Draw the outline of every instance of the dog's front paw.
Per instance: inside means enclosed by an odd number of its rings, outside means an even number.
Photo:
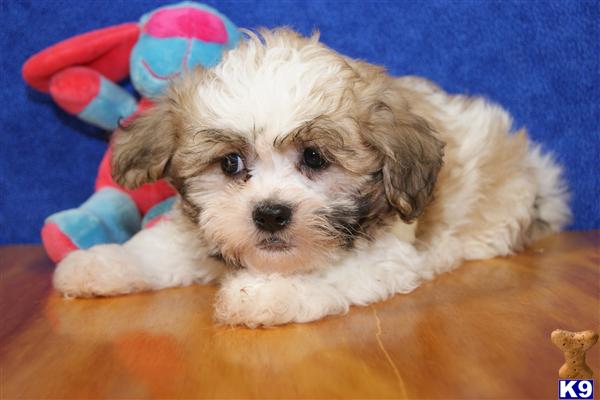
[[[275,275],[265,276],[257,276],[243,273],[225,280],[217,296],[215,306],[215,319],[222,324],[243,325],[250,327],[281,325],[292,322],[309,322],[323,317],[327,315],[343,313],[348,310],[348,304],[333,287],[316,284],[305,279]]]
[[[237,278],[226,280],[217,296],[215,307],[215,317],[218,322],[233,325],[245,325],[251,327],[276,325],[291,322],[299,312],[297,302],[294,298],[294,287],[279,279],[270,279],[266,277],[257,277],[253,279],[241,279]]]
[[[53,280],[54,287],[68,297],[80,297],[109,296],[143,290],[145,286],[136,277],[134,261],[120,245],[111,244],[97,246],[87,250],[79,250],[71,253],[58,264],[54,273]]]

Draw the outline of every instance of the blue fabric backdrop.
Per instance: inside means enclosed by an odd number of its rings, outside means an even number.
[[[358,1],[233,1],[205,1],[221,11],[242,27],[289,25],[306,34],[319,27],[324,42],[343,53],[387,66],[393,74],[419,74],[437,82],[448,91],[485,96],[503,105],[514,115],[515,125],[527,127],[533,139],[543,143],[565,167],[573,195],[574,223],[572,229],[600,228],[599,152],[600,148],[600,67],[599,1],[396,1],[380,2]],[[106,147],[102,132],[77,121],[54,106],[48,97],[27,88],[20,76],[20,67],[28,56],[69,36],[113,24],[136,20],[145,12],[167,2],[142,0],[46,0],[28,1],[2,0],[0,43],[2,66],[0,100],[0,243],[39,242],[39,230],[46,215],[78,205],[91,194],[97,166]]]

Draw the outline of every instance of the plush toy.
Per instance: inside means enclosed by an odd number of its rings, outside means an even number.
[[[151,99],[162,92],[170,78],[198,65],[210,67],[218,63],[224,50],[235,47],[240,35],[233,23],[213,8],[198,3],[184,2],[159,8],[144,15],[138,23],[127,23],[93,31],[73,37],[50,47],[31,57],[23,66],[23,78],[33,88],[48,93],[61,108],[85,121],[107,130],[113,130],[152,105]],[[112,180],[110,168],[111,151],[109,146],[101,162],[96,180],[95,193],[80,207],[56,213],[46,219],[41,235],[46,251],[53,261],[58,262],[73,250],[86,248],[103,243],[122,243],[143,227],[149,227],[158,221],[173,204],[175,191],[166,181],[147,184],[135,190],[127,190]],[[141,96],[139,101],[117,83],[128,77]]]

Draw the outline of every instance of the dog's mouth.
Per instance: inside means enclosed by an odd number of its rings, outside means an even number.
[[[287,241],[286,241],[279,237],[275,236],[270,236],[258,242],[257,246],[259,249],[272,252],[277,252],[286,251],[292,248],[294,246]]]

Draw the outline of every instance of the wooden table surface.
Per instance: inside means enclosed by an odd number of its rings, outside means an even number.
[[[254,330],[214,325],[211,305],[216,289],[198,286],[114,298],[78,300],[63,299],[51,289],[50,279],[53,267],[39,246],[13,246],[0,248],[1,297],[0,314],[0,398],[248,398],[546,398],[557,398],[557,372],[564,358],[548,339],[553,328],[600,331],[600,231],[583,233],[567,233],[547,238],[518,256],[469,263],[418,288],[415,292],[368,307],[354,308],[345,316],[331,317],[315,323]],[[588,351],[588,364],[600,377],[600,343]]]

